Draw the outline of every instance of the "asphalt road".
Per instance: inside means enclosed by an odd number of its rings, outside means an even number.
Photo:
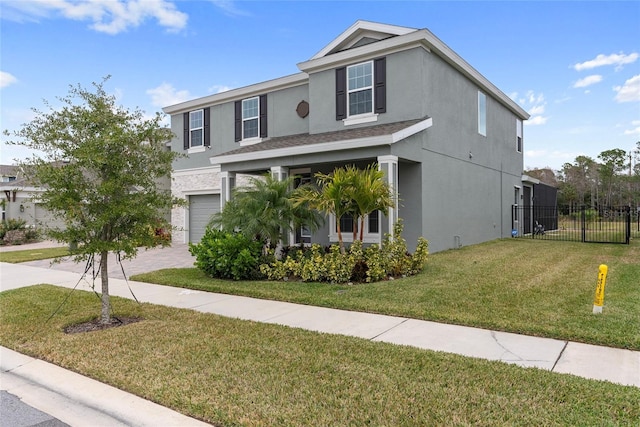
[[[0,427],[70,427],[69,425],[53,417],[26,404],[17,397],[3,390],[0,390]]]

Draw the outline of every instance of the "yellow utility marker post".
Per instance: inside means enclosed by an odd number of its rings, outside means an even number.
[[[604,300],[604,295],[606,280],[608,269],[607,265],[603,264],[599,266],[599,270],[596,291],[594,301],[593,310],[593,314],[598,314],[602,313],[603,306]]]

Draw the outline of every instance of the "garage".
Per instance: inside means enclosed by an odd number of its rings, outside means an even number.
[[[206,195],[195,195],[189,196],[189,242],[197,243],[200,241],[204,234],[206,227],[210,220],[212,215],[220,211],[220,194],[208,194]]]
[[[36,203],[34,207],[35,211],[35,222],[37,227],[46,226],[50,228],[64,228],[64,222],[61,218],[56,216],[46,209],[40,204]]]

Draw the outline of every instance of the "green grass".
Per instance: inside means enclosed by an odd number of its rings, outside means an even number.
[[[57,248],[49,248],[33,249],[14,251],[0,252],[0,262],[13,263],[18,263],[38,260],[55,258],[67,256],[69,255],[69,249],[66,247],[61,247]]]
[[[632,426],[640,419],[640,389],[539,370],[341,336],[322,334],[274,325],[243,321],[187,310],[143,304],[120,298],[112,298],[115,316],[142,317],[146,320],[122,327],[88,333],[68,335],[61,332],[65,326],[90,319],[98,313],[100,301],[92,293],[75,291],[55,316],[49,319],[71,290],[42,285],[0,293],[0,344],[70,369],[215,425],[274,426],[360,426],[364,425],[415,426],[573,425]]]
[[[136,280],[188,288],[350,310],[384,314],[492,329],[615,347],[640,350],[640,246],[637,241],[632,245],[609,245],[543,241],[526,239],[505,239],[431,255],[423,273],[405,279],[368,284],[338,285],[315,283],[252,281],[226,281],[209,278],[197,269],[169,269],[131,277]],[[609,268],[603,315],[592,315],[592,309],[599,264],[607,264]]]

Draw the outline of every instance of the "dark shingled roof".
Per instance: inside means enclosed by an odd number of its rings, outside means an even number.
[[[386,124],[384,124],[315,134],[306,133],[294,135],[270,138],[260,143],[244,146],[218,155],[214,157],[240,154],[265,151],[286,148],[349,140],[361,139],[393,134],[427,119],[428,117],[423,118]]]

